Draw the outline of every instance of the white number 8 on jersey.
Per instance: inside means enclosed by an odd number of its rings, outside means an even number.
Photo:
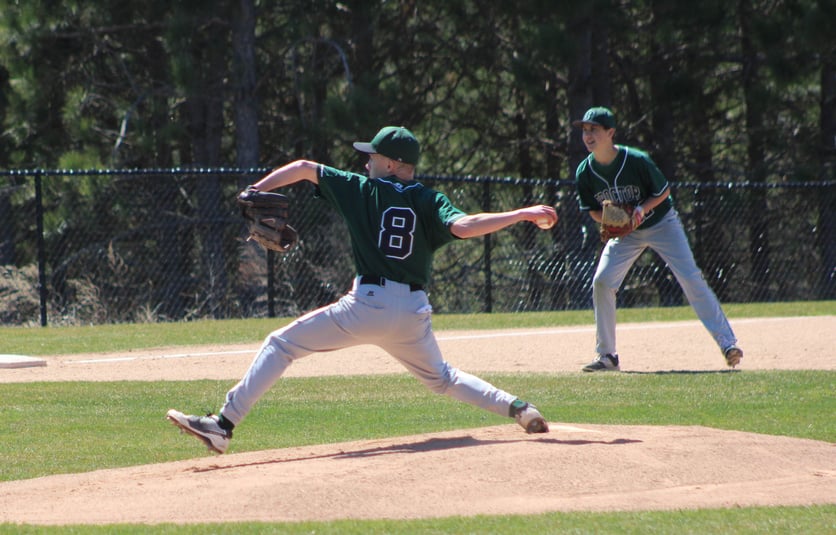
[[[398,207],[390,207],[382,214],[378,245],[387,257],[403,260],[412,254],[415,227],[417,218],[415,214],[410,208]]]

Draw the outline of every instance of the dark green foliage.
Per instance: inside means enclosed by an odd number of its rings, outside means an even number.
[[[459,1],[328,2],[320,0],[213,2],[0,0],[0,168],[148,168],[229,166],[240,161],[241,144],[248,145],[246,161],[272,167],[302,157],[361,171],[363,163],[349,144],[387,124],[404,124],[418,134],[424,150],[418,172],[436,176],[471,175],[572,180],[575,165],[586,152],[570,122],[591,104],[611,105],[618,116],[617,140],[648,150],[672,182],[753,182],[771,184],[832,179],[836,161],[835,85],[836,47],[828,21],[833,20],[833,3],[815,0],[670,2],[495,2]],[[225,200],[256,177],[243,175],[224,183],[215,176],[163,176],[142,182],[117,176],[69,176],[45,182],[44,197],[48,282],[61,309],[78,292],[89,291],[106,298],[124,285],[145,294],[148,308],[133,315],[178,319],[192,315],[216,317],[253,310],[246,298],[230,305],[240,270],[250,269]],[[736,300],[758,295],[776,300],[788,298],[775,266],[787,261],[775,252],[792,250],[822,270],[818,283],[802,282],[805,297],[833,298],[834,220],[831,185],[813,208],[767,192],[752,191],[742,212],[747,222],[738,226],[707,208],[706,192],[681,207],[692,218],[698,258],[705,258],[709,248],[738,253],[705,268],[711,273],[740,272],[753,286],[744,288],[724,280],[718,291]],[[479,185],[466,185],[452,192],[470,210],[507,208],[532,201],[556,204],[561,218],[560,239],[534,241],[530,229],[516,228],[491,242],[503,277],[524,273],[531,286],[589,278],[596,252],[588,219],[579,213],[571,189],[512,192],[511,203],[485,203]],[[307,257],[279,264],[275,274],[284,295],[308,292],[298,308],[325,303],[345,288],[349,275],[344,240],[332,231],[327,209],[306,213]],[[0,264],[29,269],[37,260],[37,231],[34,219],[12,218],[11,214],[35,214],[34,191],[29,180],[0,181]],[[573,289],[553,288],[502,307],[587,307],[588,293],[580,284]],[[447,251],[439,263],[441,279],[477,264],[487,248],[475,242]],[[236,55],[236,22],[246,4],[255,11],[251,56]],[[440,308],[462,310],[491,309],[455,292],[439,301]],[[525,261],[503,258],[502,244],[512,239],[535,245]],[[84,273],[93,281],[128,267],[136,269],[116,282],[70,287]],[[769,222],[801,215],[786,234],[775,233]],[[122,321],[136,304],[105,301]],[[334,251],[339,260],[326,266],[314,260],[321,251]],[[184,285],[175,289],[160,281],[159,269]],[[255,72],[251,87],[239,83],[243,72]],[[661,304],[678,304],[674,295]]]
[[[252,1],[257,13],[254,56],[261,153],[266,164],[303,156],[349,164],[353,155],[346,142],[388,123],[408,124],[426,144],[425,169],[435,173],[570,176],[565,144],[571,118],[570,86],[579,86],[595,103],[613,106],[619,112],[622,139],[652,148],[662,143],[654,129],[660,109],[672,117],[680,142],[673,147],[681,180],[691,178],[688,166],[712,164],[694,159],[687,137],[713,134],[724,141],[714,148],[715,167],[734,166],[742,173],[739,149],[744,149],[746,124],[741,121],[744,76],[749,71],[770,113],[765,118],[771,148],[786,147],[788,153],[771,155],[769,166],[776,177],[791,172],[797,162],[816,153],[807,136],[797,136],[798,127],[816,126],[815,112],[822,102],[816,90],[823,58],[832,53],[832,40],[822,22],[830,4],[810,0],[742,3],[702,2],[697,5],[601,2],[572,8],[551,2],[501,3],[431,1],[427,2],[339,3],[304,0],[275,4]],[[22,2],[1,1],[4,47],[0,48],[0,62],[10,81],[3,95],[5,113],[0,166],[157,166],[235,162],[235,75],[241,71],[230,45],[237,6],[221,2]],[[606,74],[609,91],[601,92],[569,66],[577,62]],[[583,59],[579,37],[604,45],[603,54]],[[760,64],[749,65],[740,40],[742,23]]]

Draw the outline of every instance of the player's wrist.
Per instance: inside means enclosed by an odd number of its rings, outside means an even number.
[[[642,224],[645,218],[645,214],[643,206],[640,204],[635,206],[633,210],[633,217],[632,215],[633,223],[633,228],[636,228]]]

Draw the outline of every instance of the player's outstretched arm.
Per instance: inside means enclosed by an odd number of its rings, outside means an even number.
[[[483,236],[497,231],[519,222],[528,221],[536,224],[542,228],[549,228],[557,222],[557,215],[554,207],[543,205],[538,205],[510,211],[495,213],[481,213],[463,216],[450,225],[452,234],[463,239]]]
[[[269,191],[306,180],[315,184],[318,184],[318,174],[319,164],[308,160],[297,160],[274,170],[266,175],[253,185],[256,190],[263,191]]]

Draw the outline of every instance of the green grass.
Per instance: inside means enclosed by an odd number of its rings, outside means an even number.
[[[249,343],[260,341],[269,332],[289,322],[292,318],[264,318],[241,320],[203,320],[188,322],[136,324],[117,324],[94,326],[26,328],[22,327],[0,327],[0,353],[10,354],[41,355],[102,352],[183,345]],[[584,325],[590,325],[594,322],[592,310],[574,311],[479,314],[440,314],[432,317],[435,330],[471,329],[527,328]],[[723,306],[729,318],[836,315],[836,301],[805,302],[750,304],[729,304]],[[622,322],[695,320],[696,316],[691,307],[640,308],[619,309],[618,320]]]
[[[89,535],[152,534],[203,535],[207,534],[254,535],[282,534],[287,535],[373,535],[396,534],[424,535],[443,534],[539,534],[625,534],[648,535],[662,534],[693,535],[720,534],[726,535],[763,534],[820,535],[833,533],[836,526],[836,507],[832,506],[795,507],[683,510],[670,512],[562,513],[522,516],[482,516],[403,521],[388,520],[282,523],[278,524],[254,523],[138,526],[132,525],[45,527],[0,525],[0,533],[27,535],[37,534],[78,533]]]
[[[494,384],[535,402],[550,420],[568,423],[639,425],[695,425],[836,442],[836,371],[746,371],[705,373],[541,374],[482,374]],[[191,412],[216,410],[234,381],[202,381],[167,382],[0,383],[0,481],[178,460],[206,454],[195,440],[184,440],[163,417],[170,406]],[[433,394],[405,374],[355,377],[285,378],[265,395],[236,434],[230,453],[469,428],[508,423],[505,419]],[[409,521],[352,521],[288,523],[244,523],[178,526],[75,526],[53,527],[0,525],[0,533],[26,533],[498,533],[836,533],[836,505],[811,507],[746,508],[688,511],[617,513],[553,513],[544,515],[450,518]],[[1,353],[41,354],[100,351],[185,344],[256,341],[286,320],[251,320],[66,328],[0,328]],[[478,315],[439,315],[434,320],[436,329],[503,328],[592,324],[591,311]],[[726,306],[730,318],[834,314],[834,302]],[[668,321],[695,319],[690,308],[620,310],[620,321]],[[385,425],[379,418],[381,411],[387,414]]]
[[[564,423],[675,425],[700,425],[836,442],[834,386],[836,371],[779,371],[771,372],[655,373],[604,375],[566,374],[485,374],[485,379],[536,402],[549,418]],[[0,441],[1,480],[16,480],[56,474],[179,460],[205,455],[205,450],[197,441],[184,439],[162,416],[172,406],[188,410],[214,410],[233,381],[203,381],[179,382],[107,382],[0,384],[0,395],[5,401],[0,435],[17,439]],[[263,397],[234,439],[230,453],[506,424],[508,420],[433,394],[405,374],[355,377],[285,378]],[[293,524],[239,524],[150,528],[133,526],[100,528],[84,526],[72,528],[73,533],[551,533],[827,533],[835,525],[836,506],[605,514],[556,513],[536,516],[460,518],[414,521],[351,521]],[[54,531],[18,531],[20,526],[0,526],[0,533],[50,533]],[[613,400],[604,411],[600,407],[603,399]],[[382,411],[388,415],[384,424],[379,417]]]
[[[836,442],[836,399],[833,395],[836,371],[778,371],[774,372],[743,372],[652,374],[483,374],[485,379],[526,399],[532,399],[549,419],[566,423],[673,425],[697,425]],[[234,381],[205,381],[139,382],[25,383],[0,384],[0,396],[4,401],[2,435],[18,438],[0,442],[0,480],[13,480],[191,458],[204,452],[198,441],[184,440],[163,418],[171,406],[188,412],[215,411]],[[509,423],[506,419],[432,393],[406,374],[345,377],[285,378],[259,401],[249,418],[239,428],[229,453],[451,430]],[[55,444],[84,444],[85,448],[55,448]],[[602,411],[602,400],[611,400]]]

